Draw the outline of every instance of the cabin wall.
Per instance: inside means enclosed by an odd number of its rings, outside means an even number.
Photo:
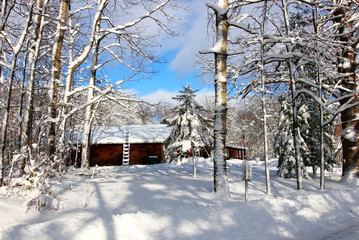
[[[91,145],[90,150],[91,151],[90,156],[90,166],[96,166],[94,165],[103,166],[110,166],[121,165],[122,163],[123,147],[121,143],[121,145],[113,144],[103,144],[99,145]]]
[[[91,154],[90,165],[93,166],[97,165],[100,166],[111,166],[122,165],[123,149],[123,144],[102,144],[100,145],[91,145]],[[158,163],[162,162],[163,158],[162,144],[130,144],[130,165],[140,165]],[[157,160],[149,157],[157,156]]]
[[[101,144],[99,145],[91,145],[90,166],[113,166],[122,165],[123,148],[123,144]],[[162,144],[158,143],[152,144],[130,144],[130,165],[145,165],[149,164],[158,163],[164,161],[164,148]],[[227,147],[228,158],[241,159],[245,159],[245,150],[236,148]],[[77,156],[75,152],[72,154],[70,165],[77,163],[79,164],[81,160],[81,151],[78,151]],[[206,150],[202,149],[201,156],[205,158],[210,157],[207,153],[210,153],[210,149],[208,147]],[[151,158],[155,156],[158,159]]]
[[[130,164],[133,165],[138,165],[158,163],[162,162],[164,156],[162,148],[162,144],[134,144],[130,145]],[[157,157],[157,160],[151,159],[149,158],[152,157]]]

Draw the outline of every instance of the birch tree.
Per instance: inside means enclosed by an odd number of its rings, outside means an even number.
[[[321,107],[322,111],[329,112],[333,116],[321,124],[322,128],[334,120],[336,116],[340,114],[343,127],[342,141],[343,143],[343,157],[349,160],[344,160],[343,165],[343,179],[350,178],[355,174],[357,164],[358,154],[355,150],[358,143],[358,139],[356,133],[358,129],[358,123],[354,117],[358,111],[358,102],[356,85],[357,71],[356,56],[357,52],[356,48],[358,44],[358,29],[356,24],[358,21],[357,9],[358,11],[358,3],[350,1],[331,1],[329,2],[320,2],[317,4],[309,4],[313,10],[313,35],[316,40],[313,51],[317,53],[313,62],[316,66],[317,72],[314,85],[312,80],[310,85],[315,86],[321,92],[317,98],[314,92],[305,91],[305,93],[311,95]],[[324,189],[324,160],[322,161],[321,182],[321,188]],[[323,101],[323,91],[330,92],[327,99]],[[336,102],[339,103],[338,108],[329,108],[328,106]],[[337,58],[337,62],[332,60]],[[304,82],[309,83],[305,79]],[[322,151],[322,159],[324,151]]]
[[[239,90],[235,97],[242,95],[242,99],[248,96],[251,92],[255,94],[260,94],[261,98],[261,107],[262,111],[261,118],[262,122],[263,152],[263,159],[265,162],[266,193],[270,194],[270,184],[268,162],[268,148],[267,97],[269,90],[269,85],[277,82],[273,76],[274,62],[278,62],[278,54],[275,54],[274,50],[276,43],[276,38],[274,29],[275,22],[269,15],[272,2],[268,8],[268,1],[260,1],[248,2],[244,1],[236,4],[233,19],[229,24],[240,30],[234,33],[238,34],[237,39],[233,42],[236,49],[236,61],[229,65],[229,72],[231,80],[231,84]],[[254,5],[253,8],[261,10],[259,14],[250,14],[243,12],[242,8],[247,4]],[[240,83],[235,80],[239,78],[245,79],[251,82],[247,86],[243,88]]]
[[[214,164],[214,191],[229,194],[228,179],[226,165],[226,135],[227,129],[226,125],[227,101],[227,41],[229,25],[228,22],[228,0],[221,0],[216,4],[209,2],[207,3],[207,7],[214,11],[216,19],[216,42],[214,47],[210,50],[200,52],[203,54],[213,53],[215,57],[215,72],[214,83],[215,87],[214,128],[214,154],[213,158]]]
[[[1,92],[1,114],[2,118],[0,151],[1,185],[4,180],[4,169],[11,164],[22,171],[13,171],[17,177],[25,172],[32,176],[41,176],[46,178],[48,173],[62,166],[71,149],[71,131],[69,127],[73,124],[84,124],[90,130],[95,108],[102,101],[116,103],[129,111],[141,102],[133,97],[117,94],[120,90],[120,85],[127,80],[139,79],[150,72],[148,67],[156,60],[150,49],[156,45],[150,40],[156,36],[155,31],[147,30],[148,26],[156,30],[161,30],[170,35],[175,35],[172,25],[171,11],[179,5],[174,1],[165,0],[141,1],[94,0],[82,2],[72,2],[65,0],[59,2],[48,0],[33,0],[31,1],[1,1],[0,28],[0,60]],[[125,73],[123,78],[115,83],[102,72],[106,64],[115,61]],[[28,165],[23,162],[22,166],[17,166],[22,155],[31,160]],[[105,8],[109,5],[120,12]],[[134,101],[133,105],[127,107],[129,101]],[[22,139],[22,144],[29,148],[20,148]],[[43,94],[51,101],[44,100]],[[25,169],[25,165],[30,167]]]
[[[94,114],[94,104],[90,104],[90,105],[86,107],[83,135],[81,164],[81,168],[90,168],[90,158],[89,153],[90,155],[91,132]],[[94,29],[95,33],[94,46],[92,52],[91,62],[90,67],[90,75],[87,96],[87,101],[91,101],[94,97],[96,76],[96,70],[98,61],[99,49],[101,40],[100,39],[100,26],[101,22],[98,22]]]
[[[302,171],[304,170],[301,165],[303,160],[301,156],[298,117],[298,106],[297,99],[298,93],[296,85],[299,80],[298,69],[309,62],[311,62],[305,53],[298,51],[298,46],[308,45],[311,46],[310,42],[312,38],[302,29],[295,29],[293,23],[291,22],[292,16],[289,11],[288,1],[274,1],[270,4],[273,10],[272,14],[280,9],[281,13],[276,16],[271,14],[268,9],[268,14],[263,16],[263,20],[259,21],[256,16],[243,13],[243,19],[251,17],[253,20],[246,25],[242,23],[241,29],[253,36],[249,41],[242,40],[242,45],[254,48],[259,41],[261,50],[257,52],[253,51],[243,57],[240,66],[235,66],[232,74],[236,79],[240,76],[253,77],[253,73],[257,72],[256,66],[259,65],[259,74],[261,81],[253,80],[238,93],[245,95],[252,91],[265,92],[265,85],[274,84],[280,86],[279,84],[287,84],[290,90],[292,102],[291,106],[292,108],[291,114],[293,127],[291,128],[295,153],[294,155],[297,180],[297,189],[302,190]],[[270,25],[265,34],[262,28],[267,22]],[[258,29],[249,26],[255,24],[259,25]],[[263,1],[265,6],[267,1]],[[265,116],[263,120],[266,120],[266,113]],[[265,96],[263,99],[265,104]],[[263,108],[264,112],[267,109]],[[261,86],[260,90],[257,89]],[[289,2],[295,4],[295,2]]]
[[[344,128],[342,136],[344,155],[346,159],[343,164],[343,179],[350,178],[354,175],[357,168],[358,157],[356,152],[358,139],[357,128],[357,115],[358,104],[356,82],[357,75],[358,17],[358,4],[354,1],[281,1],[267,1],[268,7],[267,21],[261,22],[259,17],[252,13],[244,12],[246,5],[259,6],[266,1],[233,1],[231,7],[233,11],[229,25],[242,30],[245,34],[240,35],[239,40],[231,41],[239,46],[235,52],[237,61],[228,64],[230,82],[233,88],[237,88],[240,94],[248,94],[252,92],[260,92],[259,87],[274,85],[274,90],[279,87],[287,88],[291,91],[292,122],[293,126],[292,131],[295,152],[297,179],[297,190],[302,189],[303,158],[301,155],[298,116],[298,100],[302,94],[309,94],[321,108],[323,115],[328,113],[332,116],[321,124],[321,129],[341,115]],[[264,60],[260,59],[261,51],[254,51],[261,41],[264,42]],[[297,85],[305,83],[312,87],[311,89],[297,89]],[[322,162],[321,189],[324,181],[324,156]],[[260,26],[266,24],[264,39],[261,38],[261,28],[255,26]],[[293,20],[299,15],[305,18],[302,23]],[[265,77],[265,83],[256,79],[262,79],[260,73]],[[302,69],[306,69],[310,74],[305,73]],[[264,64],[264,71],[259,71]],[[338,107],[332,107],[338,102]],[[323,99],[324,95],[328,99]]]
[[[79,89],[72,90],[74,76],[77,69],[85,62],[94,46],[96,40],[97,32],[96,30],[101,20],[102,14],[104,10],[108,3],[108,0],[98,0],[97,4],[97,8],[92,22],[91,31],[89,40],[87,44],[78,56],[71,61],[68,65],[66,74],[65,91],[63,101],[64,106],[63,110],[63,118],[60,129],[61,135],[60,143],[64,145],[67,124],[68,122],[68,118],[72,116],[78,109],[69,110],[69,106],[71,98],[71,96],[79,91]],[[59,148],[60,156],[64,154],[63,153],[64,149]],[[91,105],[93,103],[89,102],[84,107]]]
[[[7,25],[7,22],[9,18],[11,11],[14,9],[15,5],[15,1],[3,0],[1,1],[0,18],[0,30],[1,34],[3,34]],[[4,36],[1,36],[0,41],[0,61],[4,62],[4,43],[5,41]],[[2,69],[3,67],[4,66],[0,65],[0,85],[2,88],[3,89],[5,84],[5,82]],[[1,98],[3,94],[3,90],[2,89],[0,92],[0,98]]]
[[[265,31],[264,32],[265,27],[267,11],[267,1],[265,0],[264,2],[261,27],[260,28],[260,44],[261,48],[260,61],[260,70],[261,84],[262,102],[263,120],[263,124],[264,146],[264,156],[265,168],[266,188],[266,192],[268,195],[271,191],[270,186],[270,177],[268,163],[268,143],[267,138],[268,134],[267,127],[267,116],[266,95],[266,90],[265,73],[265,69],[264,67],[265,63],[264,59],[265,55],[264,37]]]

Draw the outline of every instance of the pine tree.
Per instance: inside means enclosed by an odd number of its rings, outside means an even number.
[[[301,160],[303,166],[302,171],[306,177],[307,173],[304,167],[313,167],[313,174],[320,165],[320,124],[319,107],[312,98],[303,96],[301,96],[299,103],[300,107],[298,110],[299,138],[300,142]],[[278,176],[283,177],[293,177],[296,167],[294,155],[294,145],[291,119],[292,113],[289,100],[288,102],[283,96],[281,100],[282,107],[280,113],[280,118],[278,127],[274,142],[274,149],[278,157]],[[333,132],[334,123],[330,123],[324,128],[325,144],[324,150],[325,152],[325,169],[330,170],[336,161],[332,153],[332,149],[334,149],[334,141]],[[326,118],[331,117],[327,114]]]
[[[283,96],[280,100],[281,104],[280,116],[277,131],[274,138],[274,145],[273,147],[275,152],[278,157],[278,168],[277,175],[281,177],[291,177],[295,174],[292,173],[295,172],[295,157],[294,144],[292,130],[293,125],[290,120],[291,120],[292,113],[291,109],[290,104]]]
[[[166,150],[166,154],[171,160],[172,156],[176,156],[177,164],[179,167],[181,164],[183,159],[192,151],[193,169],[193,173],[196,177],[196,171],[195,160],[198,156],[201,149],[210,146],[212,141],[210,137],[211,127],[211,120],[207,118],[205,109],[195,101],[195,93],[199,90],[192,90],[187,84],[183,91],[178,91],[181,93],[172,99],[182,103],[173,109],[175,116],[170,119],[166,119],[162,122],[174,127],[169,138]]]
[[[320,113],[319,105],[313,99],[309,97],[302,100],[303,103],[299,110],[299,114],[303,117],[300,124],[301,134],[307,146],[309,151],[306,155],[304,162],[304,166],[311,166],[313,169],[313,173],[316,177],[316,169],[320,167],[320,156],[321,152],[320,147],[320,117],[319,113]],[[335,147],[334,136],[334,123],[333,121],[325,126],[324,131],[324,166],[326,170],[330,171],[332,167],[336,162],[336,160],[332,153]],[[326,113],[324,116],[324,122],[330,118],[330,114]]]

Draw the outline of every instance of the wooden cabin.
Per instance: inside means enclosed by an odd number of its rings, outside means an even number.
[[[111,126],[94,126],[91,134],[90,157],[90,166],[113,166],[126,164],[133,165],[144,165],[164,162],[165,144],[173,128],[162,124],[158,124],[156,125],[133,125]],[[227,149],[227,158],[235,158],[244,159],[245,153],[245,149],[240,147],[228,146]],[[82,141],[82,128],[77,128],[74,133],[74,142],[80,146]],[[206,157],[211,152],[208,147],[202,151],[201,156]],[[81,157],[80,151],[77,155],[78,160],[72,162],[78,162]]]
[[[172,128],[165,125],[123,125],[121,126],[94,126],[91,134],[90,157],[90,166],[109,166],[122,165],[124,160],[129,162],[127,164],[134,165],[161,163],[164,159],[164,144],[170,133]],[[75,138],[81,146],[82,137],[81,130],[76,130]]]

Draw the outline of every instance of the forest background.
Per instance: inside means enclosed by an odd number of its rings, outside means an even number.
[[[358,5],[356,1],[343,0],[339,1],[254,1],[230,1],[208,2],[208,34],[213,37],[213,48],[202,50],[197,59],[198,74],[205,79],[211,79],[215,87],[215,97],[205,97],[202,104],[211,113],[214,120],[214,145],[215,179],[215,190],[225,190],[225,143],[240,145],[245,139],[249,157],[261,157],[265,162],[275,151],[279,159],[279,169],[284,177],[294,175],[298,178],[298,189],[301,189],[301,175],[306,174],[304,166],[320,167],[324,171],[337,161],[332,158],[341,149],[338,159],[343,162],[343,176],[350,179],[357,174],[359,143],[358,139],[359,117],[357,81],[358,17]],[[81,168],[88,167],[91,127],[95,125],[144,124],[158,122],[172,114],[172,107],[168,103],[150,104],[123,90],[122,85],[129,81],[150,78],[154,74],[153,64],[161,60],[155,50],[164,38],[181,36],[178,26],[182,12],[191,5],[191,1],[145,1],[137,0],[125,1],[107,0],[89,1],[49,0],[5,1],[1,1],[0,43],[1,124],[0,155],[0,185],[8,185],[13,178],[22,177],[36,186],[50,175],[63,170],[74,146],[71,140],[71,132],[76,125],[84,125]],[[108,79],[107,70],[115,67],[123,72],[122,78]],[[334,132],[340,125],[343,130],[340,139],[334,139]]]

